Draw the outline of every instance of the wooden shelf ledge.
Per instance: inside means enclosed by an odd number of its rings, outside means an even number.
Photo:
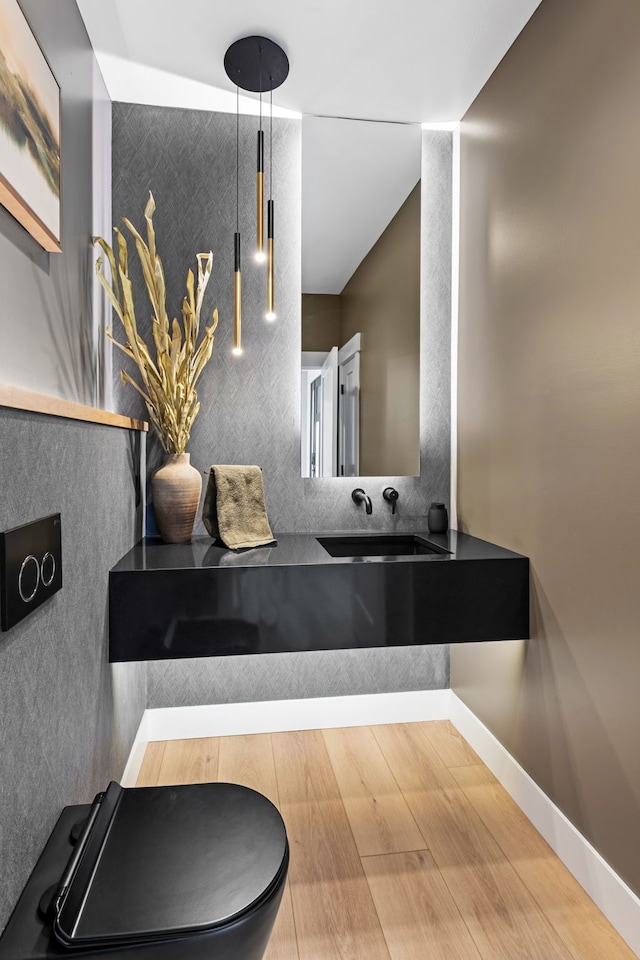
[[[0,407],[6,407],[51,416],[146,432],[150,428],[147,422],[78,403],[25,390],[17,387],[0,384]]]

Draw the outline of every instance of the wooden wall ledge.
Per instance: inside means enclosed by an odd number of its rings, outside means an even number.
[[[25,390],[21,388],[0,384],[0,407],[5,407],[47,415],[133,430],[148,432],[149,426],[147,422],[78,403]]]

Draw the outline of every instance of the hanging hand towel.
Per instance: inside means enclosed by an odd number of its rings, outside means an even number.
[[[265,505],[261,470],[259,466],[233,465],[211,465],[202,516],[205,527],[214,539],[220,539],[229,549],[237,549],[276,544],[268,522]]]

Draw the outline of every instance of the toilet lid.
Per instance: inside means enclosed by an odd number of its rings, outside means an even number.
[[[260,793],[236,784],[219,783],[127,789],[112,782],[101,799],[92,827],[79,842],[79,849],[71,860],[57,896],[54,933],[65,946],[83,947],[173,938],[211,929],[231,922],[265,899],[287,870],[288,847],[284,823],[275,806]]]

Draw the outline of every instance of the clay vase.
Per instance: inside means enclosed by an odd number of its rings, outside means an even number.
[[[202,477],[198,470],[191,466],[189,452],[180,454],[168,454],[162,466],[151,477],[151,487],[155,517],[163,541],[167,543],[183,543],[189,541],[193,532],[194,523],[199,504],[202,487]]]

